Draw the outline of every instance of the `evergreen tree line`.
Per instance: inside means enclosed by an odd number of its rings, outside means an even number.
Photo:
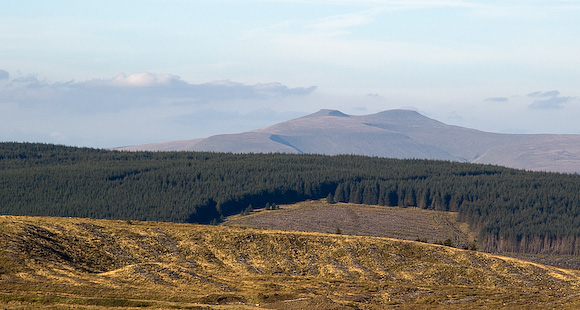
[[[458,212],[460,220],[468,223],[479,235],[479,248],[489,251],[510,252],[580,254],[580,176],[567,174],[530,172],[489,165],[478,165],[444,161],[404,160],[348,155],[334,156],[282,154],[244,154],[189,152],[124,152],[29,143],[0,143],[0,214],[87,217],[94,218],[206,223],[217,223],[227,216],[270,206],[326,197],[328,201],[418,208]]]

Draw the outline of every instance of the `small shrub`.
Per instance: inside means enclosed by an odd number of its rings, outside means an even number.
[[[453,247],[453,243],[451,239],[449,238],[445,240],[444,240],[442,244],[445,246]]]
[[[333,204],[335,203],[334,196],[333,197],[332,193],[329,193],[327,197],[326,198],[326,202],[329,204]]]
[[[469,247],[469,250],[476,251],[477,251],[477,245],[475,241],[471,243]]]
[[[249,215],[253,209],[252,205],[250,204],[248,207],[241,212],[241,215]]]

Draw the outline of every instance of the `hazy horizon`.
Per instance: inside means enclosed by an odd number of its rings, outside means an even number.
[[[580,1],[400,1],[362,0],[326,1],[270,0],[236,1],[142,0],[87,2],[66,0],[42,4],[26,1],[7,1],[0,13],[0,141],[31,141],[95,147],[110,147],[206,137],[217,134],[241,132],[260,128],[325,109],[336,109],[348,114],[360,115],[401,108],[414,110],[444,123],[499,133],[529,133],[580,134],[580,89],[580,40],[577,35]]]

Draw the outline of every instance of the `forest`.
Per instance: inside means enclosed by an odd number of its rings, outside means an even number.
[[[525,171],[496,166],[413,159],[404,160],[350,155],[331,156],[306,154],[243,154],[191,152],[125,152],[48,144],[4,142],[0,144],[0,214],[158,221],[214,224],[231,215],[276,204],[283,204],[325,197],[331,201],[378,205],[389,207],[411,207],[458,212],[460,220],[468,223],[473,231],[479,232],[478,247],[486,251],[580,255],[580,175]]]

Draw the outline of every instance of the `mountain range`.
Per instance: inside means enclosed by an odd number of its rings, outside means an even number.
[[[117,150],[140,151],[199,151],[245,153],[310,153],[332,155],[349,154],[396,158],[432,159],[498,165],[526,170],[576,173],[580,172],[580,135],[564,134],[508,134],[492,133],[443,123],[410,110],[390,110],[368,115],[348,115],[336,110],[324,109],[312,114],[256,130],[241,133],[216,135],[206,138],[139,145],[116,148]]]

